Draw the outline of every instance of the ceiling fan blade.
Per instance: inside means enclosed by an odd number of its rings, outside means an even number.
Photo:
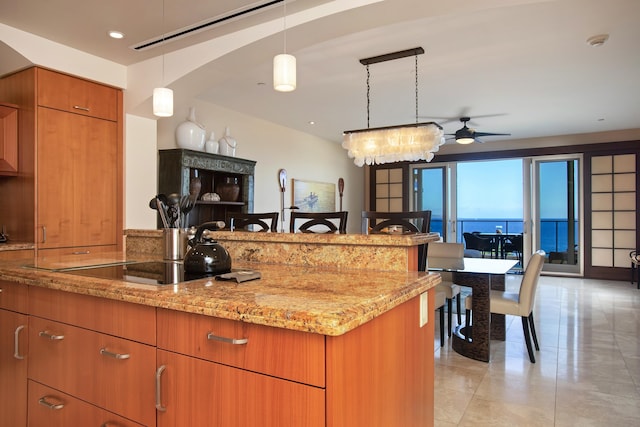
[[[509,136],[512,134],[506,133],[498,133],[480,132],[475,132],[475,135],[478,136]]]

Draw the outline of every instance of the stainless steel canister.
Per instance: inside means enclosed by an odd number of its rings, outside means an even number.
[[[182,260],[186,252],[187,240],[187,230],[180,228],[163,228],[164,251],[163,255],[165,260]]]

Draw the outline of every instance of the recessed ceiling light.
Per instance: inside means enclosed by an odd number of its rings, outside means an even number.
[[[608,34],[599,34],[601,35],[596,35],[588,38],[587,41],[588,44],[593,47],[599,47],[605,44],[606,41],[608,40],[609,36]]]
[[[125,34],[119,31],[111,30],[112,31],[108,31],[108,35],[112,38],[117,39],[123,39]]]
[[[311,125],[315,125],[315,121],[309,121],[308,123]]]

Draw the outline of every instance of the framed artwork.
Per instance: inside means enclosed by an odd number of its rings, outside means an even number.
[[[293,205],[298,207],[298,210],[302,212],[335,212],[335,194],[336,188],[335,184],[309,181],[293,179]]]

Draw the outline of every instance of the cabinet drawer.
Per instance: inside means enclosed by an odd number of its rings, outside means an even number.
[[[293,426],[316,427],[325,426],[325,390],[320,388],[255,373],[187,356],[158,350],[158,365],[164,368],[160,375],[160,403],[166,410],[157,412],[157,427],[187,426],[192,427],[280,427]]]
[[[74,325],[155,346],[156,340],[155,308],[153,307],[96,297],[37,287],[31,287],[29,291],[29,313],[40,317]]]
[[[118,89],[106,86],[63,74],[44,69],[38,68],[38,82],[37,93],[38,105],[104,119],[117,122],[118,116]]]
[[[96,246],[78,246],[62,248],[46,249],[38,249],[38,255],[40,258],[47,257],[72,256],[85,257],[92,254],[98,254],[117,251],[116,245],[100,245]]]
[[[0,308],[6,309],[22,313],[27,313],[28,307],[28,286],[26,285],[15,283],[4,280],[0,280]]]
[[[289,330],[170,310],[158,309],[158,347],[168,350],[232,366],[320,387],[325,386],[325,338],[321,335]]]
[[[155,417],[155,369],[156,351],[154,347],[68,325],[30,316],[29,323],[29,350],[28,378],[32,379],[145,425],[153,424]]]
[[[138,424],[66,394],[33,381],[29,381],[28,403],[29,419],[28,427],[65,427],[74,426],[135,427],[143,426]]]

